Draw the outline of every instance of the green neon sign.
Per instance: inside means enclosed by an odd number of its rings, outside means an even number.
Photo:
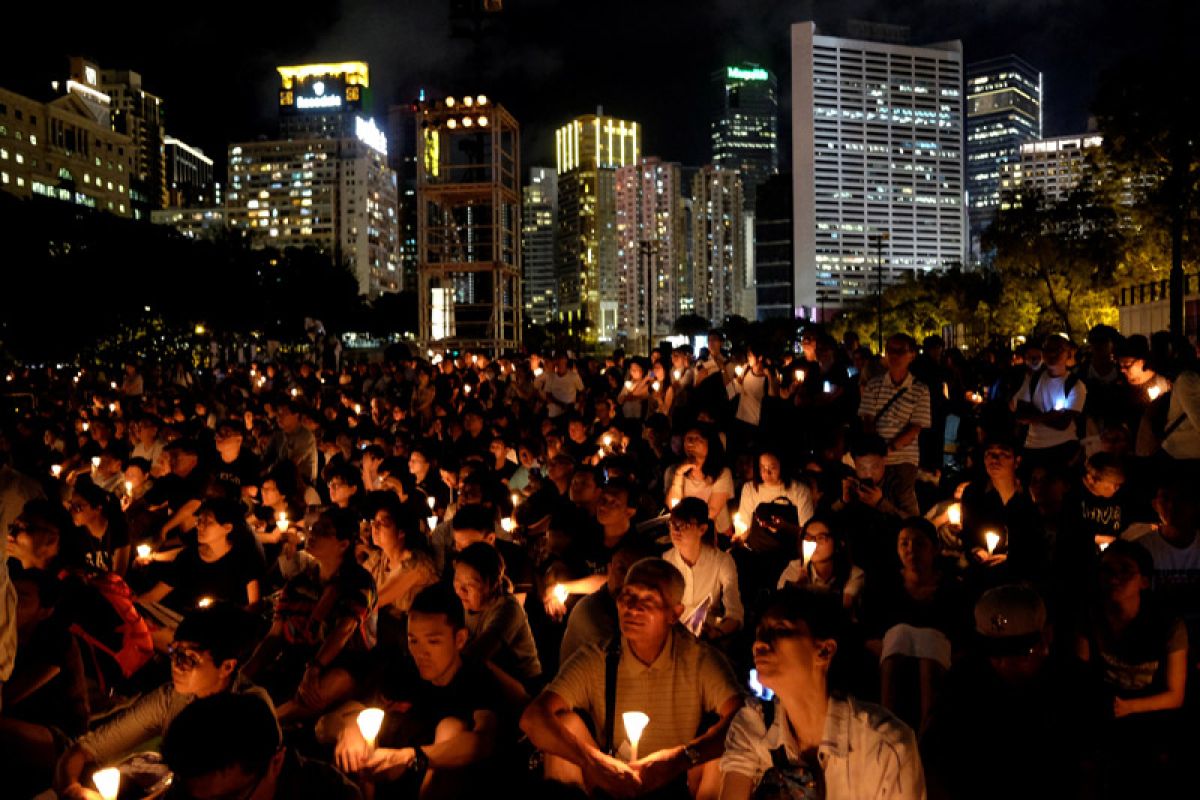
[[[769,79],[767,70],[761,68],[745,69],[737,67],[727,67],[727,77],[731,79],[736,79],[758,81],[764,81]]]

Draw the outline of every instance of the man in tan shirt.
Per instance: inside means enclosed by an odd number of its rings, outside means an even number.
[[[676,624],[683,610],[684,579],[676,569],[662,559],[652,558],[637,562],[629,571],[617,600],[621,636],[611,725],[607,721],[606,648],[590,645],[580,649],[564,663],[558,675],[527,708],[520,725],[534,744],[546,754],[546,777],[592,789],[600,789],[618,797],[633,797],[660,790],[667,796],[717,797],[719,778],[715,760],[722,755],[725,732],[744,701],[725,657]],[[628,711],[641,711],[650,718],[634,751],[622,717]],[[702,719],[706,714],[717,721],[702,731]]]

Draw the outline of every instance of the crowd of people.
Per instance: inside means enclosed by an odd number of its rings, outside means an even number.
[[[1163,796],[1187,774],[1187,752],[1197,745],[1195,689],[1200,657],[1200,385],[1195,346],[1164,334],[1126,337],[1101,325],[1078,344],[1059,334],[970,353],[895,333],[879,351],[809,325],[792,350],[710,334],[704,347],[664,345],[643,357],[431,351],[369,359],[234,360],[205,369],[132,362],[119,371],[17,368],[7,374],[0,456],[0,759],[7,797],[112,798],[115,766],[126,798],[425,798],[493,795],[685,798],[930,798]]]

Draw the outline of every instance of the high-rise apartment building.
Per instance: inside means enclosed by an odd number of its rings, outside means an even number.
[[[822,35],[811,21],[791,26],[795,285],[794,314],[808,318],[820,317],[874,296],[879,260],[885,285],[895,283],[913,272],[939,270],[964,261],[966,253],[963,153],[962,50],[959,41],[920,47]]]
[[[755,204],[755,188],[769,177],[778,172],[778,89],[776,75],[756,64],[744,63],[723,68],[712,75],[716,95],[717,115],[711,126],[712,164],[723,168],[738,170],[742,178],[745,203],[752,212]]]
[[[556,130],[556,164],[558,175],[558,231],[556,269],[559,297],[559,316],[571,331],[591,342],[612,342],[618,331],[618,278],[615,195],[615,168],[637,163],[641,155],[641,129],[638,123],[605,116],[599,108],[596,114],[576,118]]]
[[[682,171],[679,165],[648,156],[636,164],[618,168],[615,173],[615,189],[618,277],[618,338],[643,353],[662,337],[670,334],[679,312],[680,289],[687,269],[682,189]]]
[[[1001,176],[1000,189],[1002,193],[1001,210],[1008,208],[1011,203],[1019,203],[1023,192],[1036,189],[1050,203],[1061,201],[1081,182],[1090,167],[1089,154],[1097,151],[1103,145],[1103,136],[1097,133],[1046,138],[1020,145],[1019,160],[1007,164]]]
[[[692,288],[695,305],[693,312],[708,319],[715,326],[721,325],[728,316],[753,316],[752,277],[747,273],[745,249],[744,201],[741,180],[737,171],[706,165],[700,169],[693,179],[691,192],[693,239]]]
[[[364,111],[370,109],[364,94],[368,86],[367,65],[360,62],[280,67],[280,139],[230,145],[226,216],[229,226],[246,231],[255,245],[274,247],[316,247],[338,263],[347,265],[358,281],[360,293],[372,296],[401,289],[396,175],[388,166],[386,135]]]
[[[135,151],[135,167],[130,186],[133,214],[136,219],[149,219],[149,211],[165,207],[168,203],[163,150],[165,135],[163,100],[142,88],[142,75],[134,71],[101,69],[98,88],[111,98],[112,129],[131,138]],[[74,72],[74,62],[96,66],[80,59],[72,59]]]
[[[1021,144],[1042,138],[1042,73],[1014,54],[966,65],[966,184],[971,260],[978,261],[982,256],[980,241],[983,233],[993,220],[1001,202],[1001,176],[1008,165],[1019,161]]]
[[[402,287],[404,291],[416,291],[418,255],[417,238],[417,139],[419,132],[419,103],[425,99],[423,90],[418,101],[392,106],[389,110],[388,121],[389,165],[396,174],[398,187],[398,210]]]
[[[98,74],[92,71],[89,82],[66,80],[66,92],[46,103],[0,88],[0,190],[24,198],[37,195],[129,218],[133,213],[130,197],[130,178],[134,174],[136,155],[131,138],[113,131],[108,113],[111,99],[97,88]]]
[[[545,325],[553,320],[557,312],[555,268],[555,241],[557,222],[557,173],[552,167],[532,167],[529,174],[529,183],[522,190],[522,298],[525,320],[536,325]]]
[[[167,193],[167,206],[171,208],[210,208],[220,206],[213,170],[213,161],[199,149],[191,146],[181,140],[168,135],[164,140],[163,147]]]
[[[794,313],[794,290],[792,205],[793,201],[791,177],[788,173],[773,176],[757,187],[754,246],[755,254],[755,271],[756,313],[759,320],[776,318],[791,319]]]

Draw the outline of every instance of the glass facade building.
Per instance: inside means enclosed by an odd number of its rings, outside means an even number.
[[[557,312],[555,281],[555,246],[557,203],[557,174],[552,167],[535,167],[530,169],[529,184],[522,188],[522,290],[525,320],[533,324],[544,325],[553,320]]]
[[[776,76],[768,70],[756,64],[744,63],[719,70],[712,75],[717,97],[717,117],[711,124],[712,164],[723,168],[738,170],[742,177],[745,201],[749,210],[754,211],[756,187],[778,171],[778,88]]]

